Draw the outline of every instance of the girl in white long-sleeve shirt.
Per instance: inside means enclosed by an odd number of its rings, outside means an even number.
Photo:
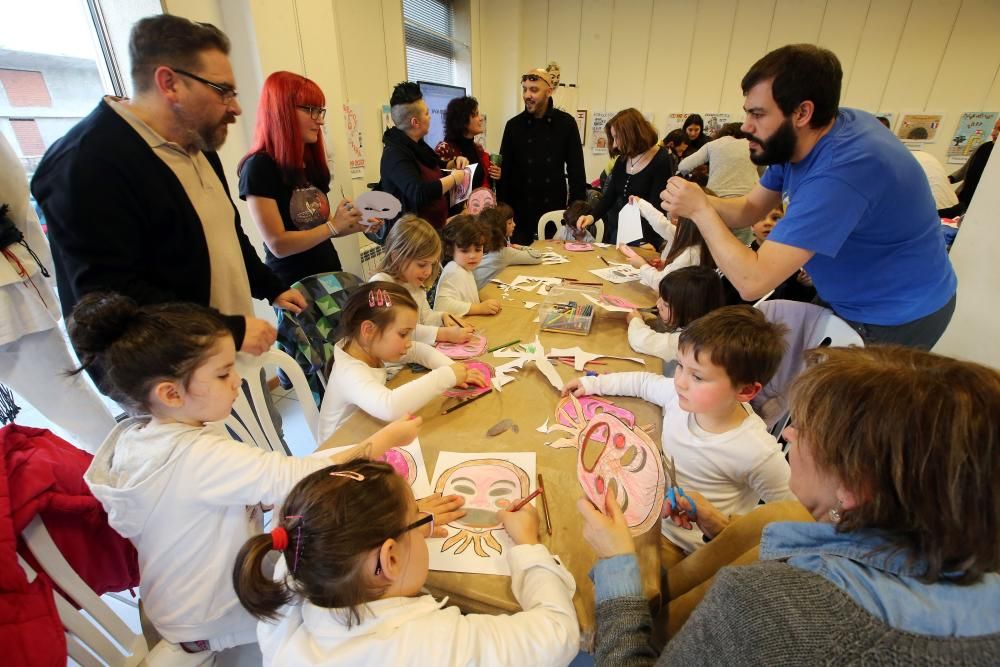
[[[334,360],[320,412],[319,433],[321,439],[326,439],[359,407],[379,420],[390,421],[416,411],[440,393],[453,386],[467,387],[469,383],[484,387],[487,381],[477,369],[468,370],[463,363],[456,363],[430,346],[411,340],[417,323],[417,305],[403,287],[390,282],[373,282],[360,287],[348,300],[344,307],[341,320],[344,336],[334,347]],[[395,389],[387,389],[385,363],[405,363],[416,362],[432,371]]]
[[[468,341],[473,332],[472,328],[459,325],[448,314],[432,310],[425,293],[434,283],[440,271],[440,261],[442,253],[442,244],[438,232],[422,218],[407,214],[395,223],[386,240],[384,257],[381,271],[370,278],[370,282],[379,281],[393,282],[404,287],[418,306],[418,320],[413,337],[414,341],[432,345],[438,341],[461,343]]]
[[[452,260],[444,268],[438,283],[435,299],[435,309],[459,316],[468,315],[494,315],[500,313],[501,305],[496,299],[481,300],[473,271],[482,261],[489,234],[484,225],[470,215],[459,215],[452,219],[443,230],[446,257]]]
[[[661,280],[658,288],[659,297],[655,306],[666,330],[662,333],[653,330],[635,309],[626,315],[628,326],[628,340],[632,348],[638,352],[659,357],[667,364],[672,364],[676,358],[680,332],[693,321],[712,311],[725,305],[725,297],[721,280],[717,272],[706,267],[691,266],[669,273]]]
[[[750,511],[761,501],[795,499],[788,488],[789,468],[777,443],[748,403],[775,373],[784,351],[782,327],[767,321],[761,312],[749,306],[729,306],[717,309],[690,324],[680,336],[677,368],[673,379],[650,373],[614,373],[574,379],[567,383],[563,393],[635,396],[655,404],[663,408],[662,447],[665,455],[675,460],[679,487],[698,492],[724,514],[742,514]],[[703,536],[697,525],[688,530],[664,520],[661,531],[668,542],[660,554],[673,553],[673,563],[703,545]]]
[[[578,651],[579,626],[572,600],[576,582],[538,541],[538,517],[530,504],[515,512],[497,512],[515,546],[503,556],[510,561],[512,592],[524,611],[509,615],[462,614],[458,609],[421,592],[428,573],[428,546],[425,539],[435,533],[434,516],[420,511],[406,482],[386,464],[359,461],[311,474],[296,486],[282,507],[282,515],[273,532],[249,539],[237,558],[234,581],[237,594],[246,608],[261,620],[257,628],[265,665],[337,666],[358,665],[426,666],[504,665],[567,666]],[[263,575],[262,564],[272,549],[281,553],[273,579]]]
[[[140,308],[124,296],[91,294],[79,301],[69,330],[84,365],[100,364],[118,399],[145,416],[129,419],[116,426],[97,452],[84,480],[105,508],[111,526],[135,545],[138,554],[145,613],[164,639],[190,652],[212,652],[256,642],[254,619],[241,608],[230,583],[233,560],[242,543],[261,528],[260,504],[278,504],[302,477],[333,462],[333,458],[296,458],[235,442],[213,422],[227,418],[242,383],[234,368],[237,350],[225,322],[217,312],[194,304],[167,304]],[[364,446],[335,458],[344,460],[356,454],[378,457],[391,447],[406,444],[414,439],[419,420],[394,423],[372,436]]]
[[[692,219],[680,218],[674,223],[651,203],[636,196],[630,196],[629,201],[639,206],[640,214],[665,241],[660,260],[653,265],[640,256],[627,257],[628,263],[639,270],[641,283],[653,290],[657,290],[661,279],[670,272],[689,266],[704,266],[715,269],[716,265],[700,232]]]

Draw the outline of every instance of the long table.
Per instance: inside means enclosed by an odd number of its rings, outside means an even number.
[[[546,419],[553,423],[560,395],[530,362],[504,388],[444,416],[441,409],[455,400],[435,397],[418,413],[424,420],[419,438],[429,474],[433,474],[439,451],[471,452],[508,451],[536,452],[538,472],[543,475],[553,528],[552,536],[547,534],[539,502],[541,542],[559,557],[574,577],[578,586],[574,601],[580,623],[584,649],[592,645],[595,622],[593,585],[587,576],[596,558],[582,536],[582,520],[574,504],[583,495],[576,474],[576,448],[554,449],[545,445],[557,436],[535,431]],[[599,312],[588,336],[539,331],[539,325],[533,322],[540,307],[526,308],[523,301],[543,301],[536,293],[510,290],[510,300],[503,300],[498,285],[491,283],[480,291],[482,299],[498,298],[504,308],[498,316],[470,316],[463,318],[486,334],[489,348],[517,338],[530,343],[537,334],[546,349],[580,346],[585,351],[644,358],[646,365],[608,358],[586,368],[601,372],[630,371],[661,372],[661,360],[634,352],[628,345],[624,313]],[[431,571],[426,586],[436,597],[448,596],[451,603],[470,613],[509,613],[521,609],[511,593],[509,577],[489,575]],[[551,248],[572,260],[568,264],[507,267],[497,278],[508,283],[518,275],[565,277],[591,282],[603,282],[588,270],[607,267],[598,257],[624,261],[614,247],[579,253],[567,252],[557,241],[535,241],[534,249]],[[658,524],[636,540],[645,594],[651,600],[660,593]],[[329,444],[333,446],[358,442],[384,424],[359,410],[340,427]],[[661,415],[657,407],[635,398],[614,398],[615,403],[635,413],[637,425],[646,426],[654,442],[659,443]],[[618,284],[604,283],[602,291],[645,307],[655,303],[655,292],[637,282]],[[508,417],[519,425],[519,434],[510,430],[496,437],[486,437],[487,428]],[[555,367],[564,381],[583,374],[557,361]],[[405,369],[388,386],[399,386],[415,377]],[[479,359],[495,366],[510,360],[484,353]]]

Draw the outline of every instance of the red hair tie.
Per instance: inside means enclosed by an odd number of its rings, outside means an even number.
[[[289,537],[285,528],[280,526],[271,531],[270,534],[272,541],[272,549],[284,552],[283,551],[288,547]]]

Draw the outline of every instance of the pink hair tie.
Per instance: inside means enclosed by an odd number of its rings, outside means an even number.
[[[285,528],[280,526],[271,530],[270,534],[272,542],[272,549],[282,552],[288,547],[289,537]]]

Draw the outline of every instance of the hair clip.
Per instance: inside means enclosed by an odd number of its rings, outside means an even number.
[[[351,479],[355,481],[364,481],[365,477],[364,475],[355,471],[336,471],[329,473],[330,476],[339,477],[343,477]]]
[[[290,515],[285,517],[287,519],[299,519],[296,523],[296,542],[295,553],[291,571],[293,574],[296,573],[302,545],[302,530],[304,522],[304,515]]]
[[[392,302],[388,293],[383,288],[377,288],[370,291],[368,297],[368,303],[370,308],[381,307],[392,307]]]

